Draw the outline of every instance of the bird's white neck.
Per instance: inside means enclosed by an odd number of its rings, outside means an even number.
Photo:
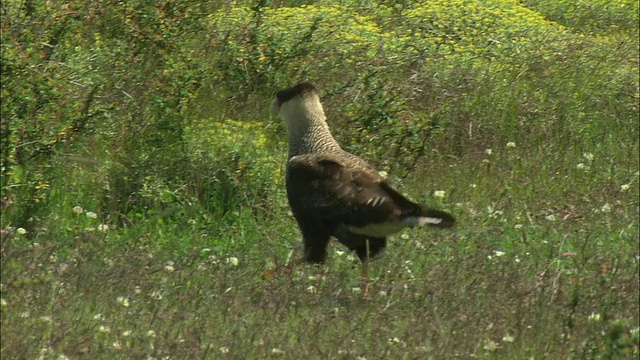
[[[303,98],[296,98],[289,101],[281,106],[280,113],[287,125],[288,130],[289,152],[289,158],[300,154],[315,153],[331,151],[343,151],[332,135],[328,127],[323,109],[318,97],[316,95]]]

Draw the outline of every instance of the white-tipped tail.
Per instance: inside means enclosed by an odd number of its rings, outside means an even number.
[[[429,225],[438,225],[442,223],[443,219],[438,217],[415,216],[411,216],[403,219],[403,222],[407,224],[407,226],[411,227]]]

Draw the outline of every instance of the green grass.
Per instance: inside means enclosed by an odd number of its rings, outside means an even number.
[[[195,3],[166,1],[155,7],[140,0],[114,6],[76,6],[90,15],[84,17],[37,2],[30,15],[10,1],[3,20],[3,71],[1,279],[2,358],[77,359],[440,359],[444,358],[553,359],[632,359],[640,353],[639,147],[637,14],[627,2],[584,4],[500,1],[454,1],[456,8],[412,2],[394,6],[324,1],[312,8],[267,9],[264,1],[230,6],[216,1]],[[372,264],[372,291],[366,299],[360,292],[360,263],[339,244],[332,243],[327,266],[282,267],[300,256],[300,234],[285,202],[283,171],[286,154],[285,131],[279,120],[266,117],[273,91],[304,79],[318,83],[332,129],[345,148],[368,159],[381,170],[389,171],[395,184],[414,199],[454,213],[459,223],[453,230],[409,229],[391,238],[386,256]],[[484,46],[489,36],[505,46]],[[429,29],[419,20],[428,14],[433,21]],[[296,27],[287,27],[287,19],[296,19]]]
[[[387,256],[373,264],[374,288],[368,300],[359,293],[359,264],[335,244],[327,268],[300,268],[262,280],[260,274],[298,247],[298,233],[285,208],[261,217],[248,211],[238,214],[216,233],[214,224],[204,227],[182,214],[164,222],[151,218],[131,227],[108,232],[78,230],[66,238],[41,234],[36,246],[16,248],[25,241],[18,235],[3,240],[3,354],[13,357],[35,357],[42,351],[74,357],[111,358],[194,358],[401,358],[434,357],[560,358],[627,357],[638,351],[637,313],[638,273],[637,194],[634,189],[610,193],[611,211],[603,211],[599,203],[573,209],[582,196],[607,190],[587,184],[574,197],[564,197],[569,186],[550,177],[534,189],[514,186],[531,174],[496,170],[474,160],[457,160],[431,166],[429,182],[416,176],[411,182],[411,194],[425,194],[419,188],[447,190],[447,197],[441,202],[459,217],[460,227],[448,232],[408,231],[393,238]],[[86,226],[85,214],[72,214],[62,220],[68,227]],[[494,150],[492,157],[502,157],[501,152],[510,150]],[[507,156],[495,166],[510,163]]]

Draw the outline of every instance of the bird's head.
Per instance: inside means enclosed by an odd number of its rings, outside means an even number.
[[[317,92],[314,85],[308,82],[304,82],[292,87],[282,90],[277,93],[274,101],[271,105],[271,111],[273,115],[278,115],[282,117],[289,127],[294,126],[308,126],[310,121],[325,120],[324,112]]]

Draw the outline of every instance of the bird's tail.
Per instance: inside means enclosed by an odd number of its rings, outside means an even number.
[[[403,214],[402,218],[402,222],[412,227],[417,226],[422,226],[427,225],[442,228],[450,228],[454,226],[456,221],[453,216],[446,212],[426,207],[416,203],[408,199],[384,182],[382,186],[400,208]]]
[[[446,212],[424,207],[422,207],[418,216],[412,216],[406,219],[413,218],[412,222],[415,222],[413,226],[419,226],[426,225],[438,227],[443,228],[450,228],[454,226],[456,221],[454,217],[450,214]]]

